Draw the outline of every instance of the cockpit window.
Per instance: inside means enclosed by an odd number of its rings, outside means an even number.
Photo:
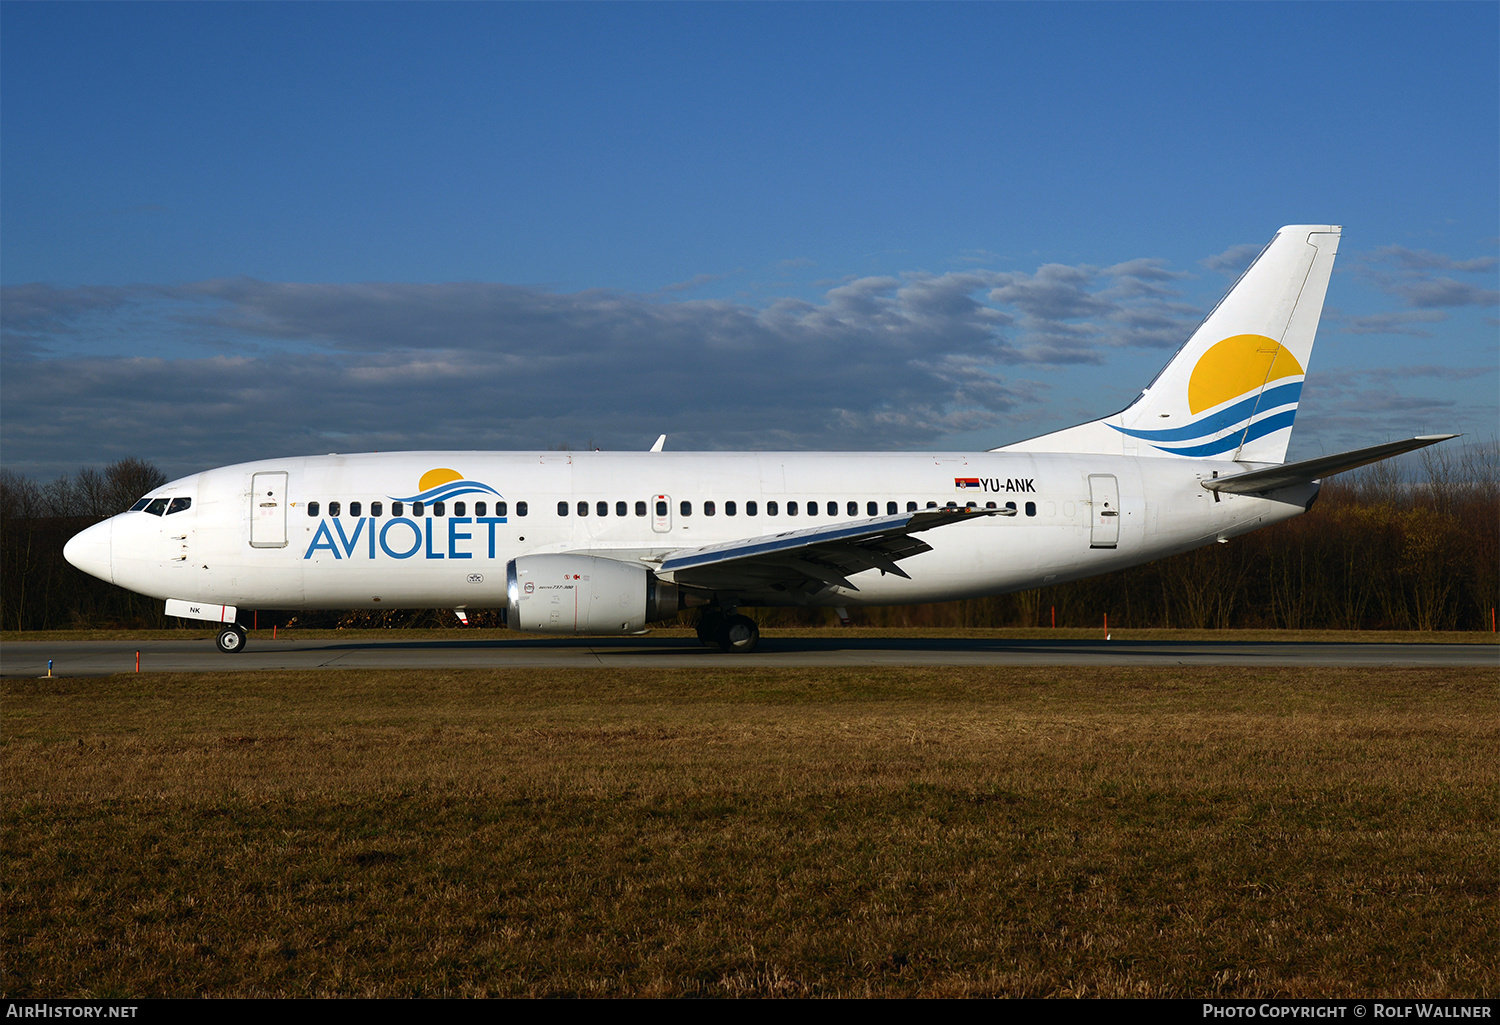
[[[144,508],[144,511],[153,515],[160,516],[164,515],[170,500],[166,498],[159,498],[150,501]]]
[[[191,507],[191,498],[187,497],[180,497],[172,499],[165,513],[169,515],[186,510]]]
[[[133,505],[131,506],[129,511],[143,511],[151,499],[147,498],[142,498]]]

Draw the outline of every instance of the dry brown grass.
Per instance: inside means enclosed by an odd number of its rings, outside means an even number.
[[[697,995],[1490,996],[1498,992],[1496,672],[1402,669],[1012,669],[767,670],[741,667],[715,671],[397,671],[128,676],[3,682],[3,991],[6,996],[327,995]]]

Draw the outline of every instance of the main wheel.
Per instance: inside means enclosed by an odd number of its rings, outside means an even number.
[[[700,642],[706,646],[713,646],[720,643],[719,636],[723,629],[727,619],[722,612],[705,610],[699,616],[696,626],[697,635]]]
[[[754,621],[743,615],[735,615],[727,619],[718,636],[718,644],[725,652],[746,653],[754,651],[758,644],[759,636],[758,627]]]
[[[246,631],[236,624],[224,627],[218,634],[216,638],[216,645],[221,652],[231,654],[243,651],[247,638]]]

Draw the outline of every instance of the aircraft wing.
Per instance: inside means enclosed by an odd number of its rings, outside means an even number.
[[[1247,494],[1259,494],[1294,485],[1303,484],[1378,461],[1396,455],[1428,446],[1459,436],[1455,434],[1424,436],[1324,457],[1284,464],[1234,475],[1200,481],[1203,487],[1211,491]]]
[[[663,559],[658,572],[671,575],[680,584],[719,590],[797,592],[815,593],[832,584],[858,591],[847,577],[872,568],[910,578],[897,564],[899,560],[931,550],[930,546],[912,535],[931,529],[984,516],[1016,514],[1012,509],[947,508],[906,513],[775,534],[675,552]]]

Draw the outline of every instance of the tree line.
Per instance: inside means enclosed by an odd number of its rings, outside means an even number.
[[[1490,630],[1500,587],[1500,457],[1494,445],[1426,449],[1417,470],[1389,461],[1326,481],[1314,509],[1296,519],[1219,544],[1096,578],[989,598],[916,606],[850,609],[857,624],[899,627],[1099,627],[1107,614],[1111,628],[1216,628]],[[93,522],[129,508],[138,497],[165,482],[165,474],[147,462],[131,459],[42,483],[0,470],[0,630],[171,626],[160,601],[133,594],[76,570],[61,557],[66,540]],[[321,612],[264,610],[258,623],[323,627],[454,626],[450,610],[362,610]],[[756,614],[762,627],[832,623],[832,610],[765,609]],[[499,610],[470,609],[469,618],[475,626],[500,625]]]

